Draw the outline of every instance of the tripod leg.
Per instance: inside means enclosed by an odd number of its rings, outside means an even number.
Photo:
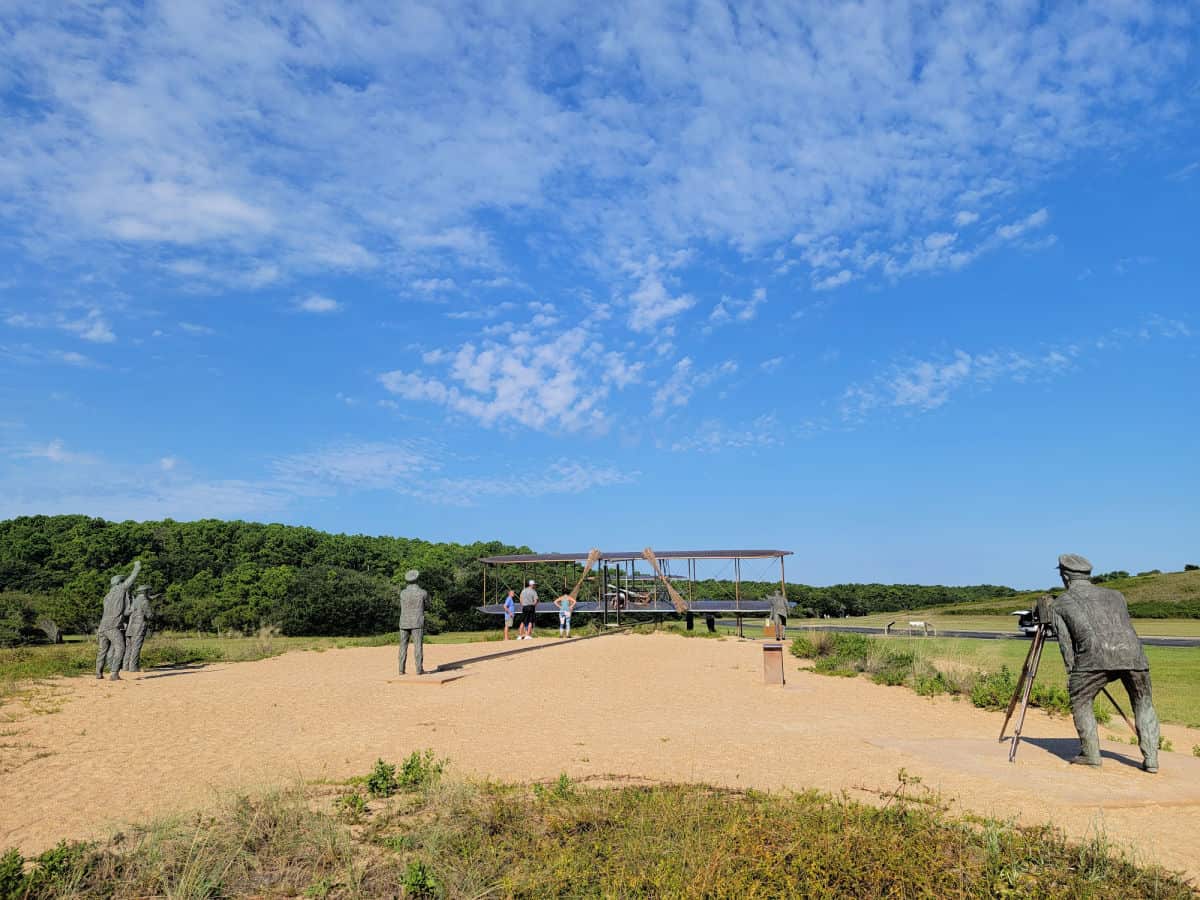
[[[1140,736],[1137,727],[1131,720],[1106,687],[1100,690],[1109,700],[1135,736]]]
[[[1025,679],[1038,642],[1038,638],[1042,633],[1041,626],[1036,630],[1017,680],[1016,687],[1007,709],[998,740],[1003,741],[1008,724],[1019,701]]]
[[[1044,643],[1044,634],[1039,634],[1035,651],[1031,660],[1030,670],[1027,674],[1018,718],[1009,752],[1009,763],[1014,762],[1016,754],[1020,741],[1032,687],[1036,676]]]

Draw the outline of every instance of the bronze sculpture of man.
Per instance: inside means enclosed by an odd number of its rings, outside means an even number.
[[[768,598],[770,619],[774,629],[775,641],[783,640],[785,636],[787,618],[790,605],[786,597],[781,591],[777,590]]]
[[[98,647],[96,665],[96,679],[103,679],[103,670],[106,660],[111,673],[111,680],[120,680],[119,676],[125,652],[125,645],[123,631],[124,619],[128,612],[129,604],[129,588],[136,578],[141,569],[140,560],[135,560],[132,573],[124,581],[118,576],[111,577],[110,588],[103,601],[102,617],[97,630]]]
[[[140,672],[140,654],[147,632],[148,622],[154,616],[150,603],[149,588],[145,585],[139,585],[129,606],[128,619],[125,632],[125,651],[123,668],[130,672]]]
[[[429,597],[428,593],[416,583],[420,576],[418,571],[414,569],[406,572],[405,577],[407,584],[400,594],[400,602],[401,610],[399,624],[399,675],[405,675],[408,646],[411,640],[414,646],[414,660],[418,676],[424,674],[423,663],[423,638],[425,607]]]
[[[1101,763],[1094,700],[1110,681],[1120,680],[1128,692],[1133,708],[1144,770],[1153,773],[1158,771],[1159,723],[1153,706],[1149,665],[1138,636],[1132,627],[1125,598],[1120,592],[1091,583],[1091,562],[1075,553],[1059,556],[1059,571],[1066,591],[1057,597],[1044,596],[1038,605],[1039,622],[1054,627],[1068,675],[1068,687],[1074,721],[1082,747],[1072,763],[1098,767]]]

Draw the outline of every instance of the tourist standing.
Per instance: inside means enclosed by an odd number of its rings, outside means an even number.
[[[556,599],[555,603],[559,611],[559,634],[560,638],[566,637],[570,638],[571,616],[576,603],[576,598],[570,594],[565,594]]]
[[[536,607],[538,600],[538,595],[536,591],[536,581],[530,578],[521,593],[520,598],[522,609],[522,617],[518,640],[531,639],[536,615]]]
[[[509,630],[513,624],[516,610],[515,591],[510,588],[503,602],[504,614],[504,626],[503,641],[509,640]]]

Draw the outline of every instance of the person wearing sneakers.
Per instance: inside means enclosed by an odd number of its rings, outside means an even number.
[[[521,593],[520,598],[522,610],[522,616],[518,640],[528,639],[532,638],[532,632],[536,615],[536,607],[538,600],[535,580],[530,579]]]

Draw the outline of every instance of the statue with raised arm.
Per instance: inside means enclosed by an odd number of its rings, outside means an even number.
[[[110,583],[110,588],[103,601],[102,617],[97,630],[98,646],[96,665],[96,678],[101,680],[106,659],[111,673],[111,680],[120,680],[119,675],[122,666],[125,650],[124,636],[123,632],[124,620],[129,610],[129,590],[141,569],[140,560],[135,560],[132,573],[125,580],[118,576],[112,576]]]
[[[139,585],[129,606],[128,617],[125,633],[125,649],[123,669],[130,672],[140,672],[140,654],[147,632],[149,621],[154,617],[150,601],[154,599],[149,595],[149,586]]]
[[[405,675],[408,646],[411,641],[414,646],[413,656],[418,676],[424,674],[423,663],[423,639],[425,608],[429,598],[428,592],[418,585],[419,572],[414,569],[406,572],[405,579],[408,585],[400,592],[399,651],[399,675]]]
[[[1057,597],[1045,596],[1038,602],[1038,620],[1044,625],[1054,626],[1068,676],[1068,685],[1073,717],[1081,744],[1080,753],[1071,763],[1093,766],[1102,764],[1093,702],[1110,681],[1120,680],[1128,692],[1133,709],[1144,771],[1158,772],[1159,723],[1153,705],[1148,661],[1138,636],[1131,623],[1125,598],[1120,592],[1091,583],[1091,562],[1075,553],[1059,556],[1059,572],[1066,590]]]

